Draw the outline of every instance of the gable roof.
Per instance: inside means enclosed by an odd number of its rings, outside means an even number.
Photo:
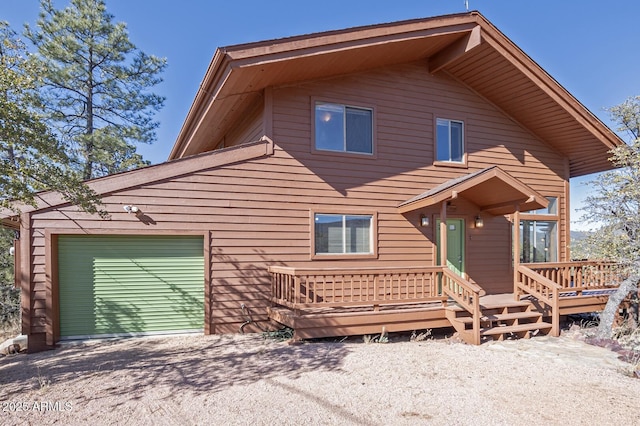
[[[492,166],[448,181],[400,204],[398,208],[399,212],[403,213],[435,205],[441,202],[456,198],[460,195],[478,206],[480,210],[495,215],[502,215],[514,213],[517,205],[519,211],[525,211],[548,207],[548,200],[542,195],[496,166]]]
[[[477,11],[466,13],[353,28],[220,48],[216,51],[169,157],[173,159],[196,154],[211,149],[241,118],[250,107],[261,100],[263,88],[356,72],[394,64],[425,60],[425,66],[431,74],[446,73],[495,106],[569,159],[570,176],[575,177],[612,168],[608,158],[608,150],[625,143],[538,65]]]

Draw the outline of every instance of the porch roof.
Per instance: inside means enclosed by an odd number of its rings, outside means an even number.
[[[493,166],[448,181],[432,189],[401,203],[398,207],[400,214],[435,205],[439,203],[459,197],[463,197],[478,206],[481,211],[496,215],[502,215],[514,213],[518,207],[519,211],[526,211],[548,207],[548,200],[539,193],[501,169],[497,166]]]

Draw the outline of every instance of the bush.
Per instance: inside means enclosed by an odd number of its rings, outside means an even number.
[[[12,284],[8,285],[1,282],[0,287],[0,325],[3,326],[13,324],[18,320],[20,313],[20,293],[19,289],[14,288]]]

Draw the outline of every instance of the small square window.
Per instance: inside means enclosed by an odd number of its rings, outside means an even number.
[[[464,162],[464,137],[463,122],[438,118],[436,123],[437,127],[436,138],[436,161],[461,163]]]
[[[373,154],[373,115],[371,109],[359,108],[330,103],[319,102],[315,107],[315,146],[317,150],[354,153]]]

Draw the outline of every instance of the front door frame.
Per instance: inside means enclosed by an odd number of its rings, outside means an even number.
[[[456,217],[448,218],[444,221],[442,221],[440,217],[436,217],[436,244],[440,250],[437,252],[436,261],[440,266],[449,267],[447,262],[449,262],[450,248],[448,242],[450,222],[454,222],[460,226],[460,241],[459,254],[461,258],[460,261],[459,275],[468,280],[468,275],[466,271],[466,219],[463,217]],[[445,224],[444,240],[442,237],[443,233],[441,228],[443,223]],[[444,257],[445,261],[442,260]]]

